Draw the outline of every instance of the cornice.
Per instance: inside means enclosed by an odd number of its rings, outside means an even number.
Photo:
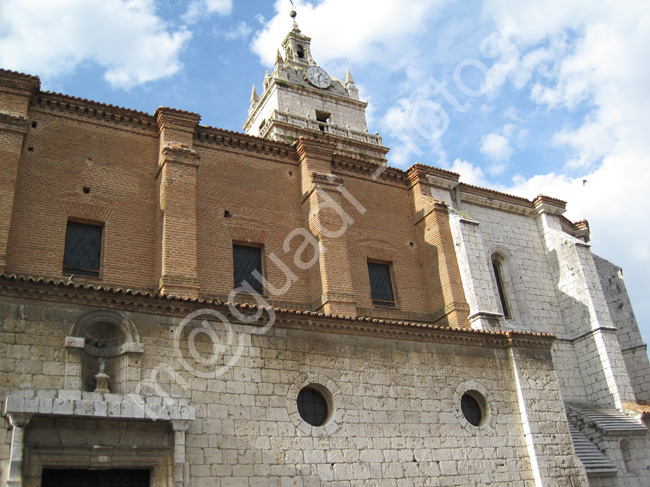
[[[167,128],[178,130],[182,130],[193,133],[200,122],[201,115],[195,113],[167,107],[159,107],[156,111],[154,115],[160,131]]]
[[[297,163],[297,159],[295,151],[291,146],[282,142],[273,141],[237,132],[206,126],[198,126],[194,135],[194,146],[203,145],[207,147],[213,145],[238,150],[246,150],[261,155],[270,156],[276,158],[283,158],[286,162]]]
[[[528,216],[535,216],[535,209],[533,203],[527,199],[484,188],[468,185],[463,183],[459,183],[458,187],[460,191],[461,201],[469,202],[479,205]]]
[[[9,90],[10,92],[27,94],[28,96],[36,92],[40,89],[40,79],[36,76],[22,73],[15,71],[3,69],[0,69],[0,90],[4,91]]]
[[[11,114],[5,113],[0,113],[0,130],[4,131],[15,132],[23,135],[27,133],[29,128],[29,120],[23,117],[17,116]]]
[[[319,140],[314,138],[300,137],[293,145],[300,160],[304,158],[308,158],[322,159],[328,161],[328,162],[332,160],[334,152],[336,148],[336,144],[327,140]]]
[[[36,81],[40,82],[40,77],[32,75],[12,70],[5,69],[0,67],[0,77],[10,78],[20,80]]]
[[[40,109],[85,120],[91,120],[103,123],[109,123],[124,129],[145,131],[157,136],[158,128],[155,117],[147,113],[85,99],[57,93],[45,92],[40,92],[31,100],[30,109]]]
[[[420,164],[416,164],[407,169],[411,184],[422,183],[444,188],[449,190],[457,187],[462,201],[529,216],[535,216],[535,207],[541,203],[551,203],[555,205],[566,204],[560,200],[540,195],[534,202],[524,198],[481,187],[474,186],[459,182],[460,175],[450,171]]]
[[[541,206],[546,205],[552,206],[562,210],[566,210],[566,202],[558,199],[543,195],[538,195],[533,202],[534,206],[537,207]]]
[[[439,168],[438,168],[417,163],[408,168],[407,172],[412,184],[423,182],[437,186],[441,186],[447,188],[452,188],[458,185],[460,175],[456,173]]]
[[[564,216],[565,215],[558,215],[563,231],[568,234],[576,238],[584,240],[585,243],[588,243],[590,239],[590,229],[589,224],[587,220],[582,220],[575,222],[573,222]]]
[[[274,119],[269,127],[269,134],[275,134],[279,136],[283,136],[283,134],[278,134],[276,129],[279,129],[297,134],[297,138],[304,138],[314,140],[318,140],[327,143],[333,143],[339,146],[337,152],[343,155],[350,154],[341,150],[341,147],[349,147],[358,149],[361,152],[375,153],[380,155],[367,154],[369,155],[366,157],[384,161],[386,160],[385,156],[390,150],[390,148],[378,144],[355,139],[350,137],[324,132],[308,127],[298,126],[290,122]]]
[[[555,338],[552,334],[507,331],[503,332],[452,328],[423,323],[403,321],[393,321],[360,316],[353,317],[281,308],[273,308],[276,318],[276,327],[375,337],[493,348],[523,347],[550,350]],[[73,304],[85,306],[109,307],[127,311],[179,317],[184,317],[193,311],[208,307],[220,309],[229,317],[228,304],[221,301],[187,298],[129,289],[80,284],[68,281],[24,276],[0,274],[0,295],[16,299]],[[243,314],[254,313],[261,309],[270,310],[249,304],[234,304]]]
[[[334,156],[332,163],[332,171],[335,173],[352,173],[365,179],[372,179],[372,175],[379,169],[383,167],[384,169],[380,176],[375,180],[383,182],[388,182],[407,187],[409,184],[409,179],[405,171],[389,166],[384,166],[359,158],[337,152]]]

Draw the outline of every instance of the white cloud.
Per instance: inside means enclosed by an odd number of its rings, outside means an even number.
[[[182,65],[178,54],[192,35],[185,28],[173,31],[155,14],[155,6],[153,0],[60,0],[56,2],[45,0],[38,1],[4,0],[0,4],[0,65],[6,68],[41,76],[46,81],[73,70],[81,63],[87,61],[95,62],[105,69],[104,77],[113,86],[127,88],[171,75],[179,71]]]
[[[298,0],[294,2],[298,14],[297,21],[303,31],[313,38],[318,39],[318,43],[312,46],[312,55],[319,64],[325,64],[336,59],[344,59],[355,63],[378,62],[389,59],[406,59],[406,54],[411,50],[406,42],[410,37],[426,29],[428,22],[451,0],[421,0],[411,3],[406,7],[398,0],[324,0],[314,5],[305,1]],[[266,23],[263,30],[257,33],[252,44],[252,48],[266,66],[274,62],[277,48],[291,27],[287,0],[276,0],[275,5],[276,15]],[[397,54],[390,57],[389,53]]]
[[[514,134],[516,126],[513,124],[505,124],[499,131],[485,135],[481,140],[480,152],[484,154],[493,161],[500,163],[491,165],[487,171],[492,175],[500,174],[506,169],[506,165],[502,162],[509,160],[513,153],[513,149],[510,143],[510,139]]]
[[[224,36],[227,40],[245,40],[252,32],[252,28],[244,21],[240,21],[235,28],[225,33]]]
[[[480,167],[459,159],[456,159],[448,169],[459,174],[461,178],[460,180],[464,183],[476,186],[486,187],[490,187],[490,184],[487,180],[483,171]]]
[[[186,13],[181,17],[185,22],[194,23],[207,15],[210,15],[215,13],[221,15],[227,15],[231,13],[232,9],[232,0],[192,0],[189,4]]]
[[[529,198],[541,193],[568,200],[568,218],[575,219],[587,218],[591,225],[594,252],[625,268],[626,281],[638,316],[650,317],[650,299],[646,293],[648,272],[650,268],[650,213],[647,208],[647,195],[650,189],[650,141],[646,121],[650,106],[647,88],[650,84],[650,65],[645,61],[650,40],[650,10],[644,1],[593,2],[582,0],[567,2],[562,0],[506,2],[502,0],[484,0],[484,13],[492,18],[502,34],[516,43],[522,52],[530,49],[508,75],[519,89],[529,83],[531,100],[548,109],[573,111],[580,105],[591,110],[576,128],[559,127],[552,139],[553,145],[570,150],[564,167],[571,174],[540,174],[531,178],[516,178],[513,186],[505,186],[499,189]],[[650,337],[646,324],[646,336]]]
[[[389,108],[381,121],[382,130],[400,142],[391,149],[390,163],[397,166],[405,166],[413,156],[422,157],[426,155],[429,163],[445,164],[447,156],[442,147],[442,138],[449,124],[448,116],[439,104],[428,100],[414,101],[408,98],[397,99],[396,104]],[[431,161],[432,156],[437,156],[438,161]]]
[[[501,161],[509,159],[512,154],[512,148],[509,143],[509,139],[497,133],[490,133],[482,138],[481,143],[480,151],[494,161]]]

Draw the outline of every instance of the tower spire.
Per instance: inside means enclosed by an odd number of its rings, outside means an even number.
[[[295,5],[294,5],[292,0],[290,0],[291,6],[292,4],[292,9],[290,13],[290,16],[293,20],[293,29],[298,31],[299,33],[300,31],[296,20],[297,14],[297,13],[295,9]]]

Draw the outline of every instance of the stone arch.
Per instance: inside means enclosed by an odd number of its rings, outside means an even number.
[[[140,345],[140,337],[137,329],[131,320],[123,313],[118,311],[106,309],[97,309],[85,313],[75,322],[70,332],[70,337],[85,338],[89,330],[99,324],[107,324],[112,325],[121,331],[124,337],[120,344],[120,348],[133,348],[133,345]]]
[[[137,328],[124,312],[105,309],[95,309],[82,314],[73,325],[66,340],[66,388],[77,389],[88,391],[121,393],[132,392],[140,380],[140,365],[143,348]]]

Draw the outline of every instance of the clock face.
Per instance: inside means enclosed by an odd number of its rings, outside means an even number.
[[[316,66],[311,66],[306,69],[306,76],[310,83],[319,88],[323,89],[329,87],[331,83],[331,79],[327,73],[323,68]]]

